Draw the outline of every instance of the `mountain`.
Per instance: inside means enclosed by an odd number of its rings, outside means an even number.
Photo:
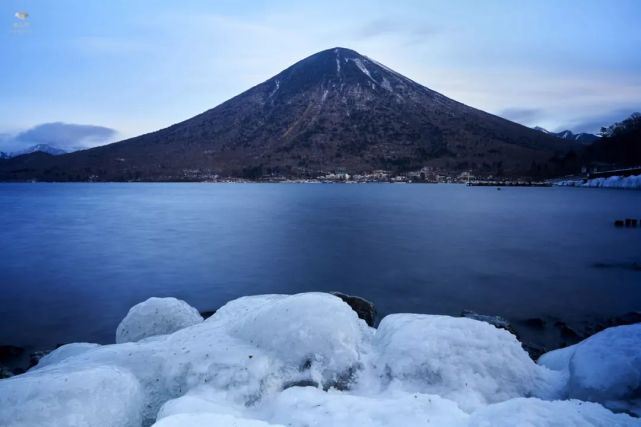
[[[484,176],[545,176],[557,173],[567,167],[574,157],[570,151],[578,147],[571,144],[559,145],[556,138],[462,104],[417,83],[375,61],[349,49],[335,48],[320,52],[298,62],[277,75],[206,112],[164,129],[116,143],[79,152],[39,160],[5,161],[0,164],[0,179],[83,180],[201,180],[211,176],[259,178],[275,175],[291,177],[314,177],[329,172],[365,173],[380,170],[400,173],[427,167],[450,174],[468,171]]]
[[[37,152],[41,152],[53,155],[55,156],[65,154],[67,153],[67,151],[45,144],[37,144],[22,150],[16,151],[9,154],[8,157],[15,157],[33,153]]]
[[[1,152],[0,150],[0,160],[5,159],[7,159],[11,157],[10,155],[4,152]]]
[[[641,113],[634,113],[629,117],[622,121],[601,129],[601,138],[587,149],[585,155],[586,160],[585,163],[607,163],[612,165],[628,167],[631,166],[641,166]]]
[[[565,130],[560,132],[553,132],[549,131],[542,127],[536,126],[534,129],[549,135],[558,137],[558,138],[569,141],[585,145],[591,144],[597,141],[600,138],[596,135],[588,133],[578,133],[576,134],[569,130]]]

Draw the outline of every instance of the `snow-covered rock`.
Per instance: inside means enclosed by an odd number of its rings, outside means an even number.
[[[70,343],[62,346],[52,351],[40,359],[37,365],[31,370],[37,370],[49,365],[56,364],[66,359],[83,353],[89,350],[99,347],[99,344],[89,343]]]
[[[275,300],[246,313],[229,327],[230,333],[268,352],[288,366],[297,367],[302,371],[309,370],[312,380],[324,385],[330,385],[344,382],[359,363],[366,341],[373,330],[368,327],[346,303],[333,295],[318,293],[308,293],[289,296]]]
[[[126,371],[109,366],[81,367],[71,369],[50,367],[0,381],[0,425],[4,427],[60,427],[64,426],[117,427],[139,427],[142,421],[143,399],[142,390],[134,375]]]
[[[154,427],[286,427],[281,425],[269,424],[263,421],[238,417],[229,415],[210,413],[184,413],[165,418],[154,424]]]
[[[381,373],[392,385],[408,390],[436,394],[458,402],[463,409],[469,411],[489,403],[501,401],[515,397],[536,395],[548,397],[556,397],[563,379],[559,374],[536,365],[530,358],[512,334],[484,322],[465,318],[410,314],[394,314],[384,318],[380,324],[374,339],[374,345],[378,357],[376,363]]]
[[[602,427],[632,427],[641,425],[640,421],[625,414],[615,414],[598,404],[575,400],[561,401],[545,401],[533,398],[517,398],[482,408],[471,415],[469,422],[469,427],[512,427],[517,426],[540,427],[583,427],[587,426]]]
[[[365,427],[410,426],[424,425],[427,419],[435,425],[456,427],[466,425],[468,415],[453,402],[434,395],[396,391],[392,392],[367,396],[333,390],[325,391],[312,387],[292,387],[264,400],[252,407],[224,405],[224,397],[206,389],[200,389],[185,396],[165,404],[159,413],[158,419],[162,420],[182,414],[197,414],[211,413],[245,419],[258,419],[276,425],[308,427],[317,426],[351,427],[356,425]],[[157,426],[166,425],[159,422]]]
[[[606,329],[583,341],[573,346],[544,354],[539,361],[541,365],[567,373],[567,395],[572,398],[598,402],[614,407],[622,406],[616,402],[631,400],[641,400],[641,324],[635,324]]]
[[[542,401],[534,398],[555,399],[598,390],[598,398],[619,411],[634,408],[639,364],[634,344],[641,342],[638,330],[630,327],[613,328],[562,352],[545,354],[538,365],[532,362],[511,333],[473,319],[404,314],[386,316],[377,331],[367,326],[346,303],[331,294],[312,293],[293,295],[270,295],[242,298],[228,303],[208,319],[170,333],[154,334],[138,341],[109,345],[71,344],[54,351],[28,373],[0,381],[0,425],[14,427],[49,426],[82,427],[177,426],[299,426],[362,426],[437,425],[445,427],[520,425],[545,426],[568,425],[620,426],[637,425],[639,420],[622,414],[616,415],[596,403]],[[180,318],[185,314],[184,304],[172,304],[142,317]],[[604,357],[606,347],[611,357]]]
[[[458,427],[466,426],[467,416],[454,402],[435,395],[415,393],[397,393],[372,396],[364,396],[335,391],[326,392],[312,387],[288,389],[279,394],[273,401],[266,402],[263,406],[254,411],[259,418],[278,424],[301,427],[308,426],[320,427],[325,426],[344,427],[359,426],[366,427],[411,426],[429,425]]]
[[[203,318],[196,309],[192,307],[185,302],[174,298],[159,298],[153,297],[136,305],[131,308],[124,319],[120,323],[117,328],[116,335],[116,343],[120,343],[136,341],[152,336],[169,334],[189,326],[202,322]]]

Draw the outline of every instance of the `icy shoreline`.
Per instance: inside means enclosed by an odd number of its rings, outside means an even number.
[[[625,189],[633,189],[637,190],[641,189],[641,175],[636,175],[634,176],[613,176],[606,178],[597,178],[589,180],[566,180],[557,182],[553,185],[562,186],[580,187],[593,188],[602,188]]]
[[[641,324],[609,328],[573,346],[547,353],[535,364],[512,333],[475,319],[433,315],[395,314],[384,317],[377,329],[369,327],[344,301],[328,293],[253,296],[231,301],[205,321],[190,305],[172,298],[152,299],[133,307],[118,328],[116,345],[78,343],[65,345],[41,359],[38,365],[24,374],[0,381],[0,425],[7,426],[263,426],[407,426],[412,425],[475,426],[552,425],[639,426],[641,420],[621,412],[641,415]]]

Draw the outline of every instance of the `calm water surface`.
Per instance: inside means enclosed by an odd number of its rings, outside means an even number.
[[[372,299],[383,313],[408,312],[459,314],[464,309],[516,318],[549,315],[565,318],[598,314],[614,314],[641,309],[641,271],[634,271],[633,263],[641,263],[641,229],[614,229],[613,219],[641,215],[641,192],[566,188],[496,188],[450,185],[122,184],[0,184],[0,343],[49,345],[72,341],[113,342],[116,325],[132,305],[151,296],[178,296],[201,310],[213,309],[234,298],[249,294],[339,290]]]

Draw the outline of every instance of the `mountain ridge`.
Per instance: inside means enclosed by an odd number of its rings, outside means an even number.
[[[568,129],[558,132],[553,132],[539,126],[535,126],[533,129],[549,135],[552,135],[564,140],[577,142],[577,143],[585,145],[589,145],[597,141],[599,138],[598,136],[590,133],[583,132],[575,133]]]
[[[288,177],[314,177],[330,172],[364,173],[380,170],[398,173],[427,168],[447,173],[471,172],[488,176],[539,176],[552,175],[565,166],[569,151],[577,146],[570,144],[558,145],[558,139],[448,98],[353,50],[332,47],[297,62],[276,75],[207,111],[163,129],[104,146],[56,157],[28,167],[4,161],[0,167],[0,179],[87,180],[200,180],[216,176],[258,179],[276,175]]]

